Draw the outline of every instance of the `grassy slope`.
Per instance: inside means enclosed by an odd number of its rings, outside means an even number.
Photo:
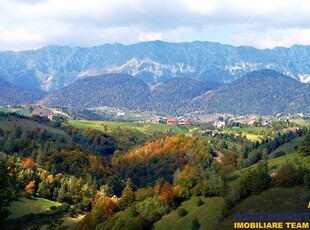
[[[20,108],[16,108],[8,109],[7,107],[1,106],[0,107],[0,111],[3,112],[14,112],[21,115],[27,116],[31,116],[31,114],[29,110],[30,109]]]
[[[191,229],[191,224],[194,218],[197,217],[201,225],[201,229],[212,229],[217,223],[220,213],[223,202],[222,198],[218,197],[208,198],[199,197],[205,202],[201,207],[197,207],[197,203],[198,197],[192,197],[190,200],[183,202],[180,207],[185,208],[188,212],[187,216],[181,217],[177,214],[177,210],[173,210],[172,212],[165,216],[159,221],[154,224],[154,230],[163,230],[167,229],[168,230]]]
[[[123,122],[101,121],[97,121],[77,120],[79,121],[74,120],[69,122],[69,124],[75,126],[79,128],[92,128],[104,131],[105,127],[103,126],[107,126],[109,128],[124,128],[141,131],[147,134],[151,134],[156,131],[161,131],[163,132],[170,129],[171,127],[173,133],[177,134],[182,133],[189,133],[190,131],[188,127],[181,127],[163,124],[138,123],[132,122]]]
[[[278,152],[283,151],[286,153],[290,153],[294,152],[296,147],[301,143],[304,138],[305,137],[298,137],[300,138],[296,138],[287,143],[284,144],[280,146],[276,149],[269,155],[273,156],[274,154],[274,153]]]
[[[234,218],[237,213],[260,211],[267,212],[298,212],[302,211],[307,207],[308,203],[304,198],[305,194],[304,188],[301,186],[296,186],[289,188],[282,188],[278,187],[272,188],[259,194],[252,195],[247,198],[240,203],[232,212],[232,213],[219,224],[217,225],[215,229],[223,230],[227,229],[228,230],[233,229]]]
[[[17,119],[13,118],[9,120],[9,119],[6,118],[1,120],[1,117],[0,119],[0,127],[5,130],[8,130],[13,131],[16,126],[20,126],[21,127],[23,131],[33,130],[37,128],[39,128],[43,130],[47,130],[47,132],[60,136],[63,136],[68,142],[72,142],[72,138],[63,131],[64,130],[54,128],[46,125],[40,124],[32,120],[24,119]]]
[[[310,156],[304,156],[303,154],[299,153],[296,152],[295,147],[297,145],[302,141],[304,137],[300,137],[294,139],[288,143],[285,144],[280,146],[270,154],[271,158],[276,152],[282,151],[281,150],[287,153],[287,154],[276,158],[272,158],[268,160],[268,165],[270,170],[274,169],[277,170],[284,164],[289,163],[293,163],[297,165],[298,166],[302,166],[310,169]],[[256,166],[256,164],[241,170],[237,170],[233,172],[229,175],[231,178],[235,178],[239,176],[248,170],[253,170]]]
[[[256,211],[291,211],[289,212],[297,211],[301,211],[305,208],[308,203],[304,200],[305,192],[302,186],[297,186],[292,188],[272,188],[257,195],[252,195],[246,199],[241,202],[236,208],[221,224],[217,225],[217,229],[232,229],[233,225],[233,219],[237,212],[244,212],[254,210],[253,208],[254,206]],[[302,141],[303,137],[294,139],[290,142],[280,146],[273,152],[283,151],[287,153],[286,155],[274,158],[268,160],[268,165],[270,169],[274,169],[277,171],[283,165],[287,163],[293,163],[299,166],[310,168],[310,156],[305,156],[302,154],[296,152],[294,147]],[[247,170],[252,169],[256,167],[256,164],[246,169],[240,170],[233,173],[233,175],[237,176],[243,173]]]
[[[12,214],[9,217],[9,219],[14,219],[30,213],[39,213],[44,212],[50,208],[52,206],[56,206],[60,205],[60,203],[41,198],[31,199],[22,198],[18,200],[20,201],[13,202],[9,208],[9,210]]]

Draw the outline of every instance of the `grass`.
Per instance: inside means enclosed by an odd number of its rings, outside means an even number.
[[[207,198],[202,197],[192,197],[190,200],[183,202],[179,208],[185,208],[188,214],[182,217],[177,214],[177,210],[174,210],[170,213],[154,224],[154,230],[168,230],[191,229],[191,224],[194,218],[197,217],[201,225],[201,229],[212,229],[217,223],[223,203],[223,199],[219,197]],[[204,204],[197,208],[197,201],[199,198],[203,200]]]
[[[307,208],[308,202],[305,198],[305,189],[301,186],[296,186],[288,188],[277,187],[269,189],[259,194],[252,195],[247,198],[240,203],[231,213],[231,214],[215,227],[215,229],[233,229],[234,219],[237,213],[252,212],[256,211],[271,212],[301,212]]]
[[[75,225],[82,220],[85,215],[80,215],[76,217],[71,217],[67,216],[63,218],[64,221],[61,226],[66,227],[68,229],[74,229]]]
[[[242,127],[238,127],[226,128],[225,127],[224,132],[229,133],[233,133],[237,135],[238,134],[242,136],[246,136],[246,138],[254,142],[258,141],[259,142],[261,141],[263,137],[260,133],[262,132],[260,131],[265,131],[269,128],[265,127],[264,127],[246,126]]]
[[[9,111],[6,107],[2,106],[0,106],[0,112],[9,112]]]
[[[27,116],[31,116],[31,114],[29,110],[30,109],[22,108],[10,108],[10,109],[4,106],[0,106],[0,111],[3,112],[14,112],[21,115]]]
[[[41,198],[32,199],[20,198],[19,200],[11,204],[9,208],[9,210],[12,214],[7,218],[12,219],[14,219],[22,216],[27,214],[34,213],[34,214],[44,212],[48,210],[52,206],[56,206],[60,205],[60,203]]]
[[[9,118],[3,118],[2,121],[0,117],[0,126],[2,129],[11,131],[15,129],[16,126],[20,126],[23,131],[27,131],[34,130],[37,128],[39,128],[43,130],[45,129],[48,132],[54,134],[58,136],[63,136],[68,142],[72,142],[72,138],[63,131],[64,130],[54,128],[46,125],[40,124],[32,120],[24,119],[19,119],[13,118],[7,119]]]
[[[280,146],[271,153],[271,157],[272,155],[273,157],[274,153],[278,152],[283,151],[286,153],[290,153],[294,152],[296,147],[301,143],[304,138],[305,137],[299,137],[297,138],[296,138],[287,143],[284,144]]]
[[[271,159],[267,162],[269,162],[268,166],[273,169],[277,169],[283,165],[287,163],[294,163],[298,166],[302,166],[305,167],[309,169],[310,167],[310,156],[304,156],[303,154],[294,152],[296,153],[287,154],[283,156]]]
[[[184,134],[188,133],[192,130],[188,127],[182,127],[170,125],[162,124],[141,123],[131,122],[122,122],[102,121],[98,121],[78,120],[73,120],[68,123],[79,128],[91,128],[103,131],[105,130],[105,126],[111,129],[120,128],[125,128],[133,130],[138,130],[147,134],[152,134],[157,131],[164,132],[171,129],[171,132],[177,134],[183,133]],[[192,129],[195,127],[191,127]]]

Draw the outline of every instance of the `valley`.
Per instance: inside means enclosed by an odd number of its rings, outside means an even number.
[[[118,55],[110,60],[104,55],[112,55],[115,45],[86,49],[52,46],[28,52],[5,54],[0,63],[0,74],[11,73],[6,75],[0,75],[0,159],[0,229],[108,229],[142,229],[233,229],[237,213],[261,211],[294,212],[306,210],[310,195],[310,103],[310,90],[307,77],[301,77],[309,70],[292,68],[303,62],[309,47],[304,46],[280,49],[291,62],[289,71],[286,65],[265,57],[266,50],[252,50],[259,58],[259,62],[253,57],[246,61],[241,61],[249,47],[234,47],[201,42],[173,44],[156,41],[148,43],[127,46],[117,45]],[[191,58],[196,59],[198,50],[212,53],[217,48],[218,59],[210,58],[207,63],[201,60],[191,63]],[[188,54],[187,63],[183,62],[181,57],[160,60],[163,47],[169,47],[176,56]],[[25,68],[24,63],[12,70],[7,61],[22,63],[26,62],[31,71],[20,80],[19,75]],[[305,50],[295,63],[291,57],[291,50]],[[219,62],[223,48],[228,56],[230,52],[236,53],[230,59]],[[83,68],[79,62],[77,56],[83,56]],[[276,57],[279,49],[269,50]],[[133,51],[137,47],[145,51]],[[64,56],[67,63],[61,63]],[[100,53],[104,47],[106,54]],[[97,58],[96,65],[91,61]],[[40,64],[41,59],[46,61]]]
[[[290,196],[290,192],[304,194],[300,197],[307,197],[307,176],[309,171],[310,159],[306,150],[309,145],[309,121],[304,117],[290,115],[289,128],[286,123],[287,117],[269,117],[270,125],[261,127],[258,119],[254,126],[240,124],[235,121],[226,127],[217,127],[218,122],[228,119],[223,115],[211,116],[216,121],[202,121],[194,126],[179,126],[175,125],[128,122],[69,120],[67,116],[55,116],[52,120],[35,115],[28,117],[9,112],[12,108],[2,109],[0,123],[0,135],[1,163],[8,166],[10,189],[17,191],[19,202],[13,204],[9,209],[13,214],[4,222],[7,230],[17,225],[32,226],[25,222],[30,218],[34,218],[34,227],[51,226],[72,229],[89,228],[110,229],[111,225],[130,229],[132,224],[137,228],[146,229],[152,226],[156,229],[173,228],[180,226],[190,226],[197,220],[202,229],[230,229],[234,222],[232,219],[236,212],[248,209],[247,202],[251,205],[255,195],[258,203],[260,199],[266,200],[278,191],[283,191],[283,197]],[[34,208],[20,214],[18,206],[27,204]],[[251,116],[230,116],[239,118],[242,123],[250,123]],[[279,177],[289,169],[291,176]],[[179,216],[180,208],[188,213],[183,216]],[[265,210],[263,206],[256,205],[257,210]],[[279,176],[269,177],[274,170]],[[296,209],[304,207],[305,203],[301,202]],[[46,199],[45,206],[38,201]],[[273,199],[274,204],[270,203],[272,208],[278,201]],[[294,201],[287,204],[294,206]],[[199,198],[203,202],[198,205]]]

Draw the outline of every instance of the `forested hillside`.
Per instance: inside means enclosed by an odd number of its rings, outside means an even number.
[[[122,74],[111,74],[107,75],[86,78],[78,81],[66,87],[59,91],[45,97],[40,103],[50,106],[85,108],[103,106],[107,106],[130,109],[137,110],[153,110],[162,113],[169,113],[174,114],[184,110],[184,107],[194,98],[208,91],[219,87],[220,83],[200,81],[186,78],[177,78],[156,86],[152,92],[148,85],[138,78]]]
[[[107,106],[131,109],[147,109],[148,103],[148,99],[150,92],[148,85],[141,80],[126,74],[111,74],[109,75],[99,76],[86,78],[79,80],[57,92],[46,97],[40,103],[46,104],[52,106],[68,107],[86,108],[100,106]]]
[[[176,113],[182,114],[185,108],[194,98],[203,94],[211,90],[218,88],[221,84],[214,82],[199,81],[187,78],[174,78],[156,87],[152,92],[150,98],[150,107],[154,110],[163,113],[177,114]]]
[[[226,84],[215,91],[207,93],[203,96],[196,99],[189,106],[189,110],[196,107],[208,113],[224,113],[226,112],[236,114],[264,114],[291,113],[298,113],[302,112],[306,113],[310,112],[310,85],[308,84],[302,83],[272,70],[262,70],[251,72],[229,84]]]
[[[300,82],[275,71],[266,69],[267,70],[253,71],[231,83],[220,85],[219,83],[202,81],[185,78],[176,78],[158,85],[151,91],[149,86],[142,81],[129,75],[118,74],[106,75],[82,79],[42,99],[39,103],[49,106],[84,108],[103,106],[108,106],[136,110],[150,110],[165,114],[181,115],[185,112],[199,111],[205,113],[259,114],[264,115],[282,113],[306,113],[310,112],[310,85],[305,83]]]
[[[0,105],[13,105],[31,103],[35,103],[45,96],[47,93],[39,90],[32,90],[19,87],[16,86],[4,80],[0,79]]]

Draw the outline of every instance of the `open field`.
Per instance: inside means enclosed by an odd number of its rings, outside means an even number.
[[[216,224],[221,212],[221,208],[223,204],[223,199],[219,197],[207,198],[202,197],[192,197],[190,200],[183,202],[179,208],[184,208],[189,213],[181,218],[178,214],[176,209],[170,213],[154,224],[154,230],[168,230],[191,229],[191,225],[194,218],[197,217],[201,225],[201,229],[213,229]],[[200,198],[204,201],[204,204],[199,207],[197,205],[197,200]]]
[[[69,217],[67,216],[63,218],[64,221],[61,226],[66,227],[66,229],[74,229],[75,225],[83,219],[85,215],[79,215],[76,217]]]
[[[225,128],[224,131],[226,133],[233,133],[236,135],[246,136],[246,138],[252,141],[256,142],[256,141],[260,142],[264,136],[260,134],[265,131],[269,128],[265,127],[264,127],[246,126],[242,127],[237,127]]]
[[[237,213],[252,212],[301,212],[307,208],[308,202],[305,198],[305,192],[303,186],[296,186],[294,187],[286,188],[278,187],[272,188],[259,194],[251,195],[240,203],[231,213],[228,217],[224,219],[221,223],[217,225],[215,229],[224,230],[229,230],[233,228],[234,219]]]
[[[41,198],[29,199],[24,198],[20,198],[19,200],[11,204],[9,208],[9,210],[12,214],[7,218],[12,219],[14,219],[22,216],[27,214],[34,213],[34,214],[44,212],[48,210],[52,206],[58,206],[61,204],[60,203],[53,201]]]
[[[166,131],[171,129],[171,132],[176,134],[183,133],[185,134],[190,132],[190,130],[196,128],[194,127],[188,127],[182,126],[182,127],[170,125],[162,124],[141,123],[131,122],[122,122],[102,121],[98,121],[78,120],[73,120],[68,123],[79,128],[90,128],[97,129],[103,131],[107,128],[113,129],[118,128],[125,128],[133,130],[138,130],[147,134],[151,134],[157,131],[166,132]]]
[[[3,112],[14,112],[21,115],[27,116],[31,116],[31,114],[29,110],[30,109],[22,108],[12,108],[8,109],[7,107],[1,106],[0,107],[0,111]]]

